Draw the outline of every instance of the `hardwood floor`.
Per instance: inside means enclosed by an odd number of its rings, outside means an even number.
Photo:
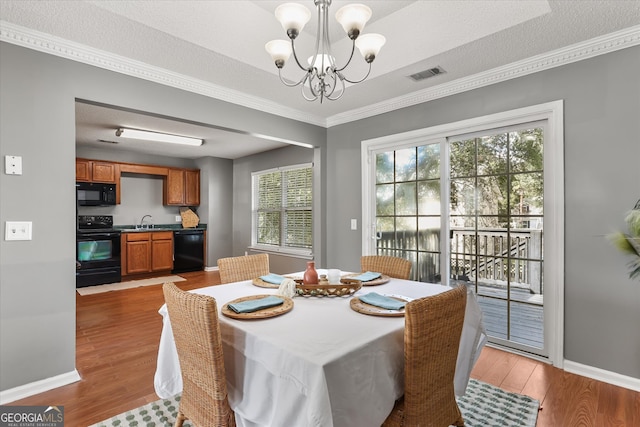
[[[83,380],[11,403],[11,405],[64,405],[66,426],[84,427],[125,411],[158,399],[152,386],[162,322],[157,310],[164,303],[160,285],[77,297],[76,348],[76,366]],[[640,393],[568,373],[540,362],[492,348],[486,347],[472,373],[473,377],[509,391],[526,394],[541,401],[542,409],[539,413],[537,427],[575,426],[595,427],[618,426],[640,426]],[[188,281],[176,283],[181,288],[187,290],[221,283],[217,272],[181,273]]]

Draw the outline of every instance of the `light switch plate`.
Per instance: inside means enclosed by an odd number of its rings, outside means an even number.
[[[180,222],[182,221],[182,217],[180,215],[176,215],[175,218],[175,222]]]
[[[5,173],[8,175],[22,175],[22,156],[17,156],[5,155]]]
[[[5,236],[5,240],[32,240],[32,221],[7,221],[6,224]]]
[[[357,219],[351,219],[351,230],[357,230]]]

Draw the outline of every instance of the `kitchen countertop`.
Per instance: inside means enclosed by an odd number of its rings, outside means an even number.
[[[180,224],[152,224],[148,226],[151,228],[138,228],[134,225],[114,225],[114,229],[120,231],[124,233],[135,232],[152,232],[169,231],[192,230],[206,230],[207,226],[206,224],[200,224],[196,227],[190,228],[185,228]]]

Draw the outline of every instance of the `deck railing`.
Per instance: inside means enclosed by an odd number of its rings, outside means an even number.
[[[501,228],[477,230],[470,228],[451,228],[450,235],[451,251],[450,270],[451,278],[485,284],[498,285],[509,283],[530,289],[532,293],[543,294],[542,271],[542,229],[515,229],[509,230]],[[417,232],[380,232],[377,246],[379,254],[400,256],[410,259],[413,263],[412,275],[414,280],[434,282],[440,281],[439,274],[439,256],[438,251],[440,234],[440,230],[421,230]]]

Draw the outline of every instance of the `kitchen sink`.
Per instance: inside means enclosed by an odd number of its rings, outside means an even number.
[[[121,229],[121,232],[125,233],[136,232],[142,232],[163,231],[173,231],[175,230],[171,228],[161,227],[152,227],[148,228],[125,228]]]

